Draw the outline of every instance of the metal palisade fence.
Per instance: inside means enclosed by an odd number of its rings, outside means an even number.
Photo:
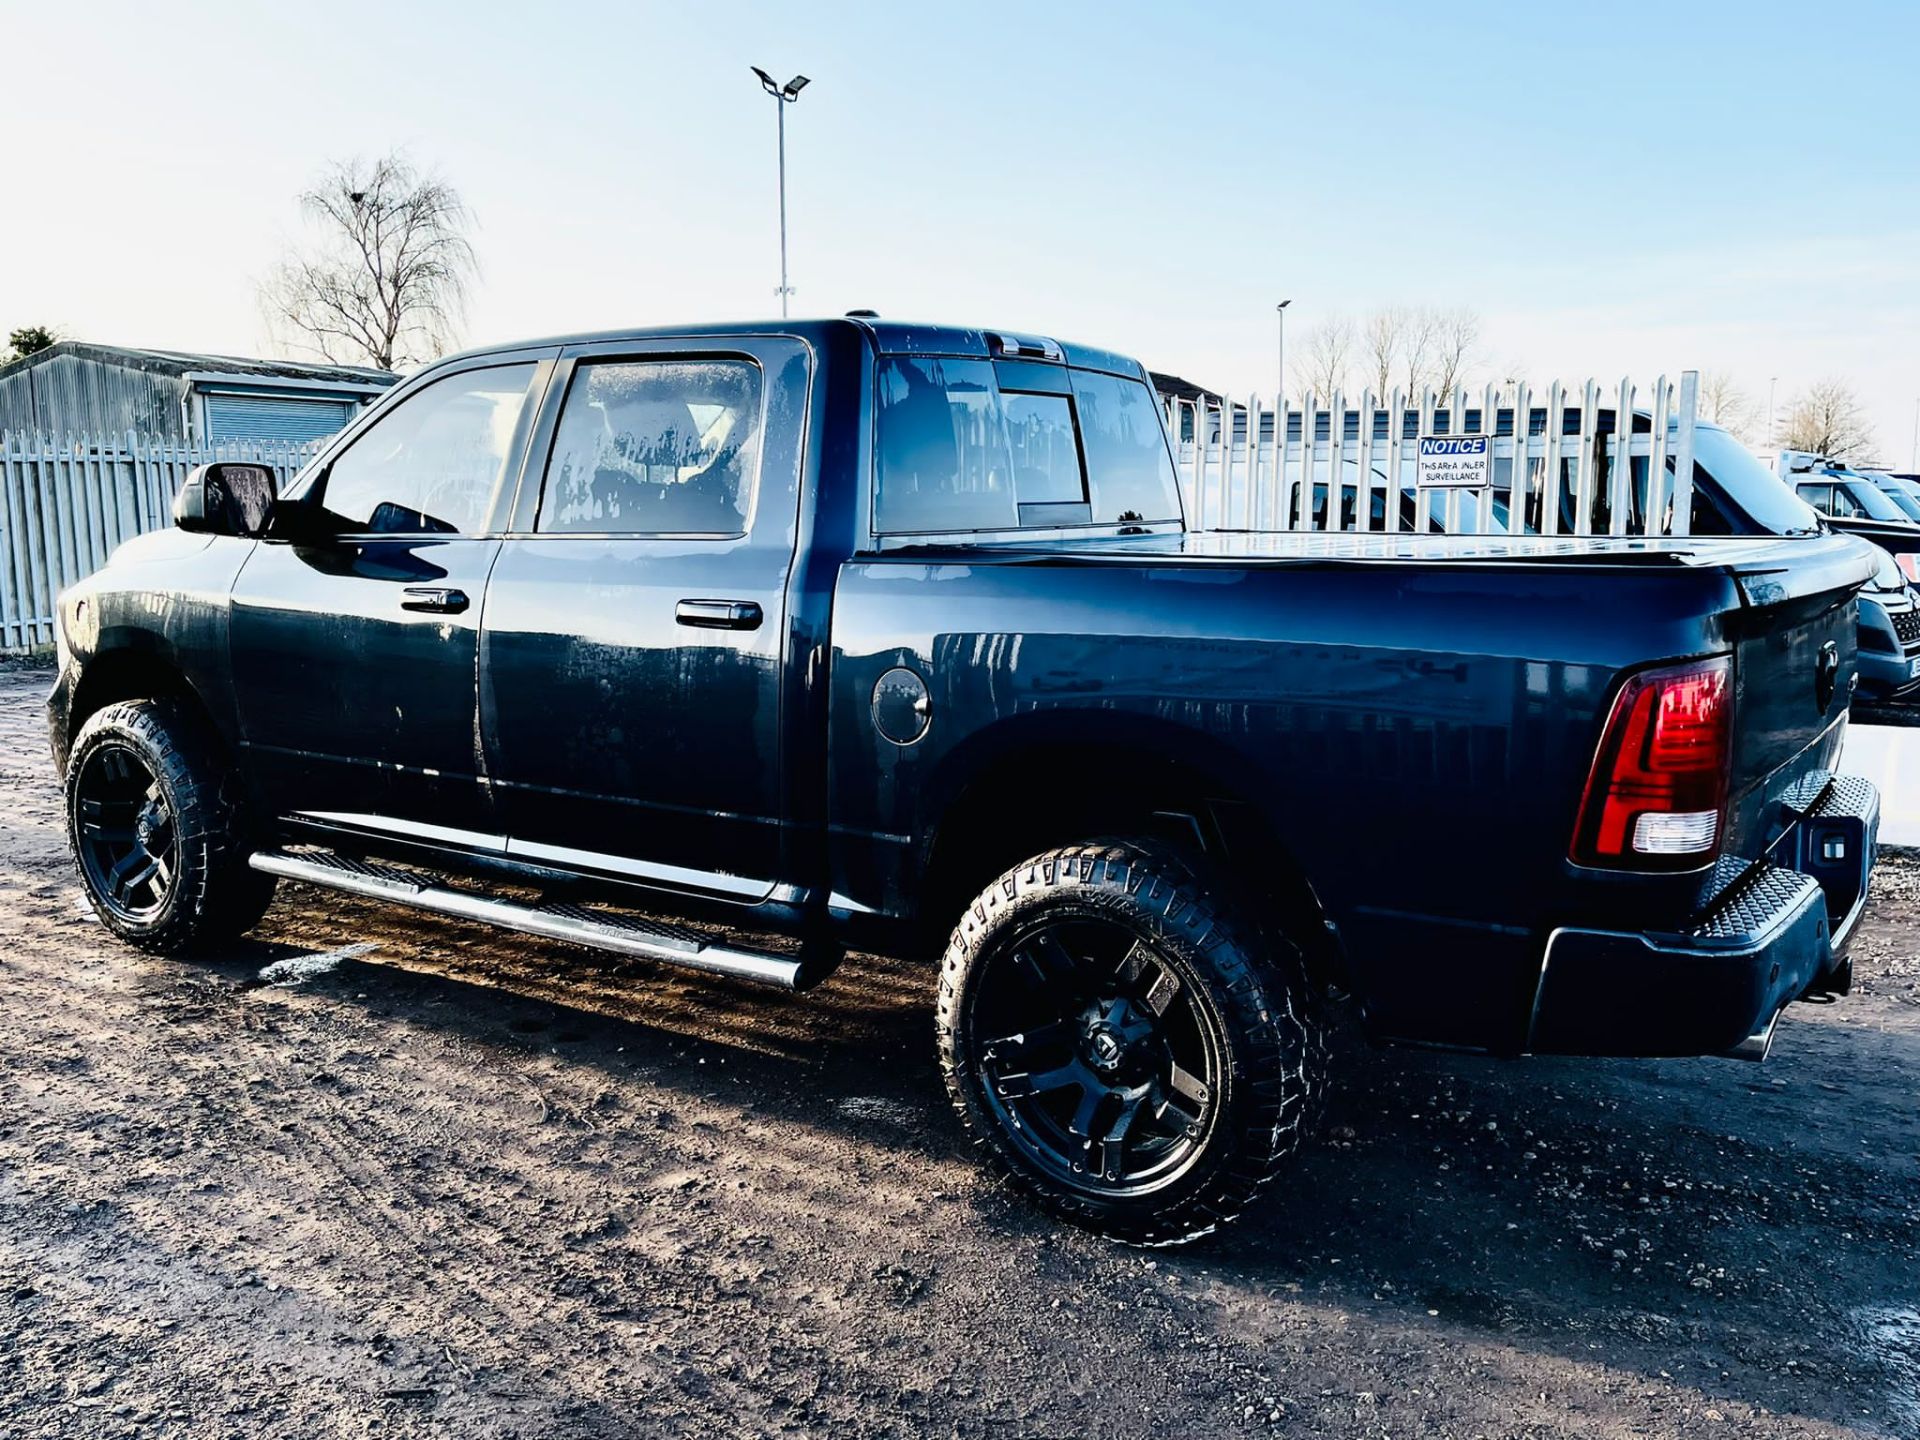
[[[1397,389],[1389,395],[1290,401],[1282,411],[1273,397],[1164,397],[1189,526],[1201,530],[1377,532],[1497,535],[1686,535],[1690,530],[1697,376],[1689,370],[1678,382],[1554,385],[1537,394],[1522,383],[1411,399]]]
[[[274,467],[282,484],[315,452],[311,444],[240,442],[207,446],[131,433],[107,437],[0,432],[0,651],[15,651],[53,644],[54,601],[61,590],[101,566],[115,547],[133,536],[171,524],[172,503],[182,481],[195,466],[215,460],[246,460]]]

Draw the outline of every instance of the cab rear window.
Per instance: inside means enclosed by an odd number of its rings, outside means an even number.
[[[1045,383],[1017,390],[991,361],[965,358],[887,357],[879,369],[876,530],[889,534],[1009,530],[1179,518],[1177,487],[1152,393],[1141,383],[1103,374],[1053,371]]]

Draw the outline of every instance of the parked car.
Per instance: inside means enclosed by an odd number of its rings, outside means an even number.
[[[1860,594],[1858,632],[1859,696],[1864,699],[1878,701],[1905,697],[1920,690],[1920,599],[1890,555],[1882,554],[1874,576]]]
[[[820,980],[849,946],[941,959],[934,1027],[949,1094],[988,1159],[1055,1214],[1135,1242],[1174,1242],[1237,1213],[1303,1142],[1328,1079],[1323,1006],[1347,994],[1376,1038],[1507,1054],[1764,1056],[1783,1006],[1848,988],[1847,949],[1873,869],[1879,797],[1867,781],[1835,774],[1855,673],[1855,596],[1876,568],[1870,548],[1835,534],[1664,539],[1188,533],[1160,408],[1138,363],[1105,351],[992,331],[853,319],[599,334],[472,353],[423,369],[330,444],[281,496],[256,466],[205,466],[182,489],[175,528],[137,538],[58,602],[59,672],[47,709],[82,881],[110,933],[156,953],[207,947],[253,926],[282,878],[795,990]]]
[[[1907,518],[1920,524],[1920,483],[1883,472],[1864,471],[1859,473],[1888,497]]]
[[[1834,529],[1869,540],[1891,553],[1903,572],[1911,576],[1920,572],[1920,528],[1882,488],[1867,477],[1834,465],[1817,469],[1786,472],[1783,477],[1791,483],[1801,498],[1828,519]]]
[[[1766,464],[1718,424],[1695,422],[1691,533],[1698,536],[1807,535],[1838,530],[1838,522],[1816,511],[1790,482],[1782,482]],[[1920,690],[1920,603],[1896,561],[1910,563],[1920,556],[1886,552],[1858,598],[1857,643],[1859,659],[1858,695],[1867,700],[1886,700]],[[1647,460],[1637,456],[1632,463],[1629,524],[1636,530],[1645,529],[1647,497]],[[1891,545],[1909,543],[1903,529],[1861,517],[1854,528]],[[1571,484],[1562,486],[1561,529],[1572,530]],[[1607,529],[1604,502],[1597,501],[1595,527]],[[1652,422],[1643,414],[1634,416],[1635,430],[1645,434]],[[1593,492],[1603,497],[1608,488],[1603,478]],[[1504,498],[1496,496],[1496,504],[1504,511]]]
[[[1909,517],[1920,524],[1920,481],[1908,476],[1882,472],[1864,471],[1860,473],[1880,489]],[[1896,562],[1909,582],[1920,583],[1920,553],[1908,551],[1896,555]]]

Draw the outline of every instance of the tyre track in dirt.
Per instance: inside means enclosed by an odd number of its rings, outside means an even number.
[[[1351,1048],[1340,1057],[1327,1142],[1214,1242],[1150,1256],[1057,1228],[997,1191],[966,1159],[941,1097],[930,1043],[932,968],[858,957],[817,992],[797,1000],[287,886],[255,938],[200,966],[127,952],[78,915],[37,713],[40,679],[0,679],[0,1332],[0,1435],[563,1436],[774,1433],[1512,1435],[1920,1435],[1920,1377],[1901,1367],[1920,1294],[1920,865],[1892,861],[1859,942],[1861,990],[1839,1007],[1794,1010],[1769,1065],[1501,1063]],[[283,989],[253,985],[267,963],[361,942],[379,948]]]

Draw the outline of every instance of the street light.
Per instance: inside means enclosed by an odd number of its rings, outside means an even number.
[[[786,212],[784,146],[784,113],[786,105],[796,101],[799,94],[810,82],[808,77],[798,74],[782,87],[764,70],[756,66],[752,68],[766,93],[775,99],[778,116],[779,190],[781,278],[779,290],[783,319],[788,316],[788,298],[793,291],[788,282],[786,244]]]
[[[1284,410],[1285,402],[1284,327],[1285,311],[1291,303],[1291,298],[1277,303],[1276,308],[1278,323],[1278,349],[1277,358],[1279,406]]]

